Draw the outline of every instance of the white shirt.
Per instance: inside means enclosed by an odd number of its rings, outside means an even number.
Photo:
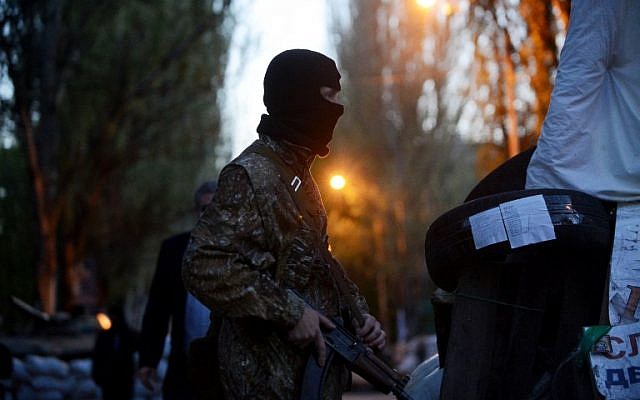
[[[199,301],[189,292],[187,292],[187,297],[185,303],[185,326],[184,343],[185,349],[187,349],[191,341],[197,338],[205,336],[210,324],[210,310]]]
[[[572,2],[571,19],[565,44],[562,50],[556,82],[548,112],[544,122],[538,146],[528,167],[526,188],[561,188],[578,190],[602,199],[616,201],[640,201],[640,0],[577,0]]]

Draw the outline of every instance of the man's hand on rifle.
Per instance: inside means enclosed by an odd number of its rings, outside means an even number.
[[[308,306],[306,306],[302,317],[294,327],[287,334],[288,340],[298,346],[303,348],[313,342],[317,352],[317,359],[320,367],[324,367],[326,355],[326,348],[322,332],[322,328],[335,329],[334,323],[329,319]]]
[[[384,349],[386,342],[386,334],[381,325],[376,319],[376,318],[369,314],[363,314],[364,322],[359,328],[356,320],[353,321],[354,326],[356,326],[356,333],[361,340],[367,345],[380,351]]]

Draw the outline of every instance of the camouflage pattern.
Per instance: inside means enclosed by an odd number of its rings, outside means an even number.
[[[295,289],[313,306],[327,316],[338,317],[345,304],[329,270],[329,263],[334,261],[327,251],[326,215],[318,189],[308,170],[315,156],[305,148],[276,141],[262,135],[259,141],[270,147],[302,181],[300,188],[310,200],[303,211],[297,206],[278,167],[269,159],[257,153],[245,152],[225,167],[220,175],[217,193],[192,232],[191,240],[184,258],[183,275],[185,286],[217,315],[223,317],[218,338],[218,348],[221,379],[228,399],[294,399],[298,397],[309,349],[303,351],[286,341],[286,332],[294,327],[303,314],[304,303],[287,288]],[[324,399],[340,399],[347,371],[338,365],[330,373],[324,391]],[[338,267],[363,312],[367,312],[366,302],[359,294],[357,288]]]

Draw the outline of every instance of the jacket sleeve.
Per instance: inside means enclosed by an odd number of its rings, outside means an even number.
[[[202,215],[192,232],[190,242],[184,257],[182,274],[185,286],[191,293],[216,314],[232,318],[255,317],[273,322],[285,329],[292,328],[303,315],[304,303],[287,290],[278,286],[269,272],[276,260],[273,254],[267,250],[265,231],[253,188],[246,172],[242,167],[233,165],[225,168],[220,176],[218,188],[212,202]]]
[[[170,264],[174,258],[170,257],[169,242],[165,240],[162,244],[158,257],[156,269],[152,280],[147,303],[144,314],[140,336],[140,366],[146,366],[156,368],[162,356],[166,336],[167,336],[171,314],[170,293],[172,293],[171,268],[177,268],[180,266]]]

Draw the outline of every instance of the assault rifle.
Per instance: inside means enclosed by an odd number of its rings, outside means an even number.
[[[363,343],[341,325],[340,321],[332,319],[337,328],[323,334],[327,349],[324,367],[320,367],[315,356],[311,355],[307,362],[300,400],[320,400],[322,396],[323,385],[330,366],[336,356],[352,371],[359,375],[373,386],[377,390],[385,394],[392,392],[398,400],[413,400],[411,396],[403,390],[410,377],[400,373],[390,366],[369,347]]]

